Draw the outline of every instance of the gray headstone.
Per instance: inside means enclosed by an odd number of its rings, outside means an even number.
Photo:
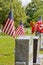
[[[43,50],[43,33],[38,33],[37,36],[39,36],[40,42],[40,49]]]
[[[43,49],[43,33],[41,33],[39,37],[40,37],[40,49]]]
[[[26,62],[26,65],[33,65],[33,45],[32,41],[31,36],[22,36],[20,37],[15,40],[16,43],[15,48],[16,46],[15,53],[15,62]]]

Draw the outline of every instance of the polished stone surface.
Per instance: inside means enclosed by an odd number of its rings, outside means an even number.
[[[15,40],[16,41],[16,44],[15,47],[16,47],[15,58],[16,58],[16,62],[26,62],[26,65],[28,65],[30,60],[33,61],[33,45],[32,45],[33,43],[32,43],[31,36],[23,36],[23,37],[20,37]],[[29,55],[30,52],[32,53]],[[30,58],[30,55],[31,55],[31,58]],[[32,48],[32,50],[30,48]],[[32,60],[31,59],[32,58]],[[32,63],[34,63],[32,62]],[[30,50],[31,50],[31,51]],[[32,54],[32,55],[31,55]]]

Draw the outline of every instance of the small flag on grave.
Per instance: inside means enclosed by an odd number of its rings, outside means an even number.
[[[18,26],[15,33],[16,33],[17,36],[23,36],[25,33],[24,27],[22,23],[22,21],[20,21],[20,25],[18,25]]]
[[[11,9],[8,17],[2,29],[2,30],[4,33],[9,35],[13,37],[15,36],[15,32],[14,25],[14,21],[13,16],[12,9]]]
[[[38,19],[38,22],[42,22],[42,18],[41,15]]]

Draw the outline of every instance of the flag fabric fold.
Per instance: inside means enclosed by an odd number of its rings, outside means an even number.
[[[6,22],[3,27],[2,30],[4,33],[9,35],[13,37],[15,37],[15,31],[14,22],[12,10],[11,9],[7,19],[6,18]]]

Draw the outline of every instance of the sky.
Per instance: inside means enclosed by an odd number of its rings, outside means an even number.
[[[32,1],[30,0],[21,0],[23,5],[24,6],[25,6],[30,2]]]

